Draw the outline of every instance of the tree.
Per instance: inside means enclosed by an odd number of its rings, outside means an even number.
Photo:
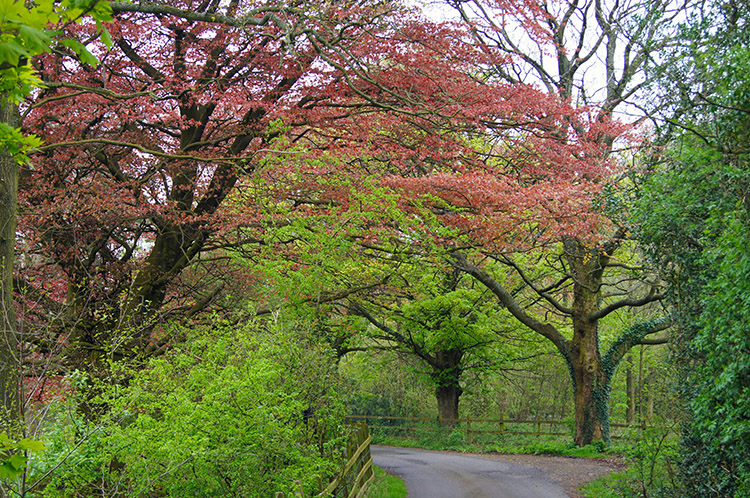
[[[53,2],[42,0],[32,6],[17,2],[7,2],[0,11],[0,98],[0,221],[2,225],[0,232],[0,319],[2,330],[0,337],[0,398],[3,412],[0,417],[4,425],[14,423],[20,417],[21,407],[20,391],[21,363],[19,357],[13,284],[18,196],[18,165],[28,162],[28,152],[41,143],[36,136],[22,134],[18,127],[20,123],[18,104],[35,89],[43,87],[30,62],[32,57],[49,51],[59,42],[77,56],[95,63],[96,59],[89,53],[85,46],[78,41],[59,37],[59,32],[49,26],[82,21],[87,16],[96,21],[97,30],[103,34],[100,23],[109,19],[110,12],[106,2],[95,0]]]
[[[477,256],[499,261],[526,282],[529,303],[538,307],[536,313],[470,257],[472,252],[456,249],[451,254],[453,265],[486,285],[519,322],[553,343],[568,365],[575,390],[576,443],[583,446],[594,440],[608,440],[608,390],[614,370],[626,351],[636,344],[661,343],[666,339],[646,337],[666,328],[667,319],[648,320],[622,332],[606,352],[600,351],[599,322],[618,309],[645,306],[662,298],[658,283],[635,266],[631,268],[615,256],[629,236],[627,222],[606,209],[605,191],[611,191],[619,169],[608,158],[625,129],[614,120],[616,110],[635,96],[650,80],[646,64],[657,51],[674,43],[673,22],[686,9],[686,2],[633,2],[608,4],[595,0],[583,2],[448,2],[472,31],[476,44],[510,54],[511,61],[484,69],[485,77],[517,86],[523,83],[540,85],[551,98],[578,106],[564,112],[550,104],[547,127],[531,128],[521,135],[496,134],[482,167],[467,174],[437,174],[401,183],[409,188],[437,198],[449,208],[444,220],[471,238],[453,247],[475,246]],[[524,267],[513,254],[547,246],[547,268],[556,271],[556,277]],[[643,277],[642,284],[627,286],[624,282]],[[569,337],[557,320],[568,320]],[[606,76],[601,82],[589,77],[592,72]],[[634,272],[629,277],[621,271],[629,268]],[[605,290],[620,296],[605,296]],[[606,275],[614,269],[616,277]]]
[[[252,227],[262,227],[254,204],[240,205],[266,182],[281,191],[283,186],[263,169],[277,155],[325,154],[338,160],[318,167],[319,177],[328,169],[357,170],[359,157],[383,152],[403,164],[410,161],[411,149],[397,142],[403,135],[381,136],[378,142],[362,139],[364,132],[395,127],[405,118],[422,124],[422,134],[450,118],[456,123],[474,120],[475,108],[440,110],[468,96],[470,105],[479,106],[480,84],[456,84],[465,66],[483,55],[447,28],[414,19],[392,4],[380,2],[229,2],[175,2],[141,4],[114,3],[115,22],[109,26],[114,46],[94,49],[102,63],[97,69],[70,61],[62,51],[37,59],[48,89],[34,96],[25,124],[47,142],[23,178],[23,200],[27,215],[20,227],[29,261],[41,263],[25,270],[16,287],[25,297],[56,312],[52,338],[39,338],[39,343],[69,343],[67,359],[79,368],[96,369],[104,358],[132,357],[153,347],[149,331],[163,317],[212,303],[222,284],[183,296],[174,294],[183,272],[209,251],[246,242]],[[73,27],[70,33],[86,41],[96,27],[85,24]],[[445,153],[444,143],[433,154]],[[426,83],[415,86],[415,77]]]
[[[365,318],[376,329],[364,336],[369,350],[385,350],[416,358],[426,368],[430,381],[434,386],[439,418],[452,426],[459,417],[459,402],[467,382],[465,374],[472,372],[479,373],[502,368],[509,360],[499,351],[500,343],[510,341],[505,331],[499,330],[500,322],[482,290],[464,282],[461,273],[437,269],[427,272],[423,261],[419,273],[410,274],[402,267],[399,274],[391,277],[390,284],[361,297],[351,297],[346,307],[349,313]],[[403,285],[395,285],[393,281],[400,281]]]

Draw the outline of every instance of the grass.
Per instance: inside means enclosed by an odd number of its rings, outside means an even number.
[[[589,498],[623,498],[622,492],[617,489],[626,483],[628,473],[625,471],[623,472],[613,473],[598,479],[587,484],[580,490],[584,497]]]
[[[388,474],[377,466],[374,467],[375,477],[373,483],[366,494],[367,498],[405,498],[407,495],[407,489],[403,481],[399,478]]]
[[[482,440],[476,439],[469,444],[461,431],[416,431],[408,437],[390,434],[386,431],[380,431],[376,429],[372,431],[374,444],[440,450],[447,450],[474,453],[530,454],[545,455],[555,455],[584,458],[604,458],[622,454],[627,449],[621,445],[606,447],[600,443],[579,448],[572,443],[571,438],[524,436],[511,435],[487,437]]]

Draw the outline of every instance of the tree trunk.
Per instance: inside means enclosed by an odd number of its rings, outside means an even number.
[[[442,426],[454,426],[459,417],[459,402],[462,390],[458,385],[444,385],[436,387],[436,395],[438,410],[438,415]]]
[[[18,167],[14,159],[8,151],[2,150],[0,154],[0,289],[2,295],[2,308],[0,312],[2,323],[2,336],[0,340],[0,397],[2,404],[1,422],[4,430],[18,421],[21,415],[20,398],[20,364],[13,294],[14,249],[17,211]],[[18,124],[18,109],[16,105],[4,100],[0,100],[0,122],[6,123],[15,128]]]
[[[635,421],[636,406],[635,397],[635,381],[633,372],[632,355],[628,355],[626,374],[626,390],[627,400],[626,423],[632,425]]]
[[[610,442],[609,427],[609,379],[599,364],[591,372],[588,366],[574,367],[577,380],[575,386],[575,409],[576,431],[574,439],[575,445],[584,446],[596,441]]]
[[[574,386],[576,430],[574,441],[579,446],[584,446],[600,440],[609,443],[609,394],[610,376],[604,371],[598,347],[597,326],[595,322],[584,320],[577,320],[574,315],[575,332],[571,347],[570,367]]]
[[[642,423],[645,419],[644,392],[645,388],[644,384],[645,380],[644,369],[644,347],[641,345],[639,353],[638,381],[637,392],[637,405],[638,420]]]
[[[588,248],[578,240],[572,239],[565,242],[564,246],[567,259],[574,279],[572,315],[573,327],[573,337],[570,343],[570,356],[568,360],[574,385],[576,429],[575,442],[578,446],[584,446],[599,440],[609,443],[609,386],[613,372],[605,372],[599,348],[598,327],[598,320],[593,317],[599,309],[599,302],[606,256],[601,253],[598,248]]]
[[[437,402],[438,414],[442,426],[454,427],[459,417],[459,403],[460,397],[463,391],[460,385],[460,378],[462,373],[461,364],[463,353],[460,349],[453,349],[446,351],[441,351],[436,354],[432,363],[433,370],[432,375],[436,385],[435,393]]]
[[[654,415],[654,368],[649,368],[647,379],[647,406],[645,422],[649,425],[653,423]]]

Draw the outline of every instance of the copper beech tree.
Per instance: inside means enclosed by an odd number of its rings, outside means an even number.
[[[415,119],[401,119],[395,128],[380,127],[370,141],[399,137],[419,153],[395,165],[392,156],[384,153],[367,156],[367,165],[383,164],[384,184],[399,192],[402,208],[413,216],[389,224],[393,231],[375,250],[394,258],[400,245],[429,241],[411,257],[422,255],[437,243],[445,251],[450,266],[473,277],[496,296],[498,303],[518,322],[552,343],[568,367],[575,392],[576,444],[584,445],[596,440],[609,440],[609,388],[618,363],[634,345],[663,344],[669,337],[658,333],[670,327],[670,319],[654,307],[663,298],[659,280],[639,260],[630,243],[626,212],[607,203],[618,198],[617,182],[626,167],[613,157],[613,149],[638,145],[633,125],[617,120],[615,113],[650,82],[644,67],[656,50],[671,44],[672,23],[688,8],[686,2],[447,2],[457,12],[475,46],[487,52],[505,56],[486,60],[466,73],[486,90],[481,95],[481,109],[467,128],[466,121],[449,120],[441,130],[445,136],[414,132]],[[624,326],[605,344],[600,329],[608,317],[629,309],[641,315],[632,326]],[[316,179],[285,194],[303,205],[316,188]],[[329,192],[315,196],[346,209],[346,196]],[[480,109],[466,90],[461,110]],[[443,140],[450,135],[455,142],[447,149]]]
[[[455,228],[460,236],[447,245],[452,265],[482,282],[517,321],[551,342],[569,367],[575,394],[576,443],[583,446],[594,440],[609,440],[609,391],[614,371],[626,352],[637,344],[663,344],[668,338],[653,335],[669,327],[669,318],[652,313],[619,333],[604,351],[599,328],[604,318],[622,309],[641,310],[662,298],[659,281],[634,259],[627,243],[629,229],[623,207],[609,208],[603,190],[616,190],[616,180],[623,170],[610,157],[617,144],[635,145],[624,138],[629,129],[615,120],[616,110],[625,108],[650,82],[646,64],[657,51],[674,43],[674,21],[689,8],[689,1],[607,2],[601,0],[525,2],[501,0],[475,0],[455,2],[447,0],[479,46],[509,54],[510,62],[483,69],[486,79],[517,87],[522,83],[533,84],[574,107],[579,114],[550,111],[548,125],[510,136],[490,130],[481,167],[461,172],[442,172],[416,179],[392,179],[393,184],[431,199],[442,222]],[[511,289],[482,262],[489,261],[515,275],[522,285]]]
[[[302,188],[287,193],[281,175],[268,166],[278,158],[308,158],[318,180],[335,173],[357,177],[374,170],[425,172],[435,165],[453,163],[466,147],[459,133],[472,129],[480,122],[534,119],[540,111],[515,98],[524,92],[502,85],[490,85],[470,73],[478,66],[501,63],[501,58],[471,45],[464,31],[419,19],[394,3],[366,0],[351,2],[203,1],[111,3],[115,21],[106,26],[112,41],[110,48],[95,40],[97,27],[86,23],[67,27],[68,34],[87,44],[102,62],[95,68],[75,61],[63,48],[35,60],[46,86],[26,103],[23,124],[46,142],[21,176],[20,267],[14,284],[24,303],[25,341],[46,354],[64,346],[63,363],[95,372],[106,358],[132,357],[159,346],[153,334],[154,325],[167,316],[194,314],[210,305],[224,289],[222,279],[186,279],[207,252],[246,243],[249,231],[263,225],[253,192],[262,187],[277,189],[285,203],[305,193]],[[346,202],[340,188],[319,194],[316,204],[325,208],[331,196]],[[257,243],[265,234],[252,233]]]

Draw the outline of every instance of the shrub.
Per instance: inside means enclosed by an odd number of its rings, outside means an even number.
[[[95,458],[83,459],[52,479],[46,487],[45,496],[56,497],[90,496],[87,488],[97,488],[96,496],[175,497],[271,496],[276,491],[292,492],[302,486],[307,494],[313,494],[339,467],[344,432],[341,423],[345,414],[335,382],[334,363],[328,351],[299,339],[301,334],[280,330],[263,331],[251,324],[240,328],[221,323],[212,328],[184,331],[187,340],[162,357],[152,359],[142,371],[128,373],[133,376],[126,387],[113,388],[101,398],[111,409],[106,423],[78,449],[80,454],[94,449]]]

